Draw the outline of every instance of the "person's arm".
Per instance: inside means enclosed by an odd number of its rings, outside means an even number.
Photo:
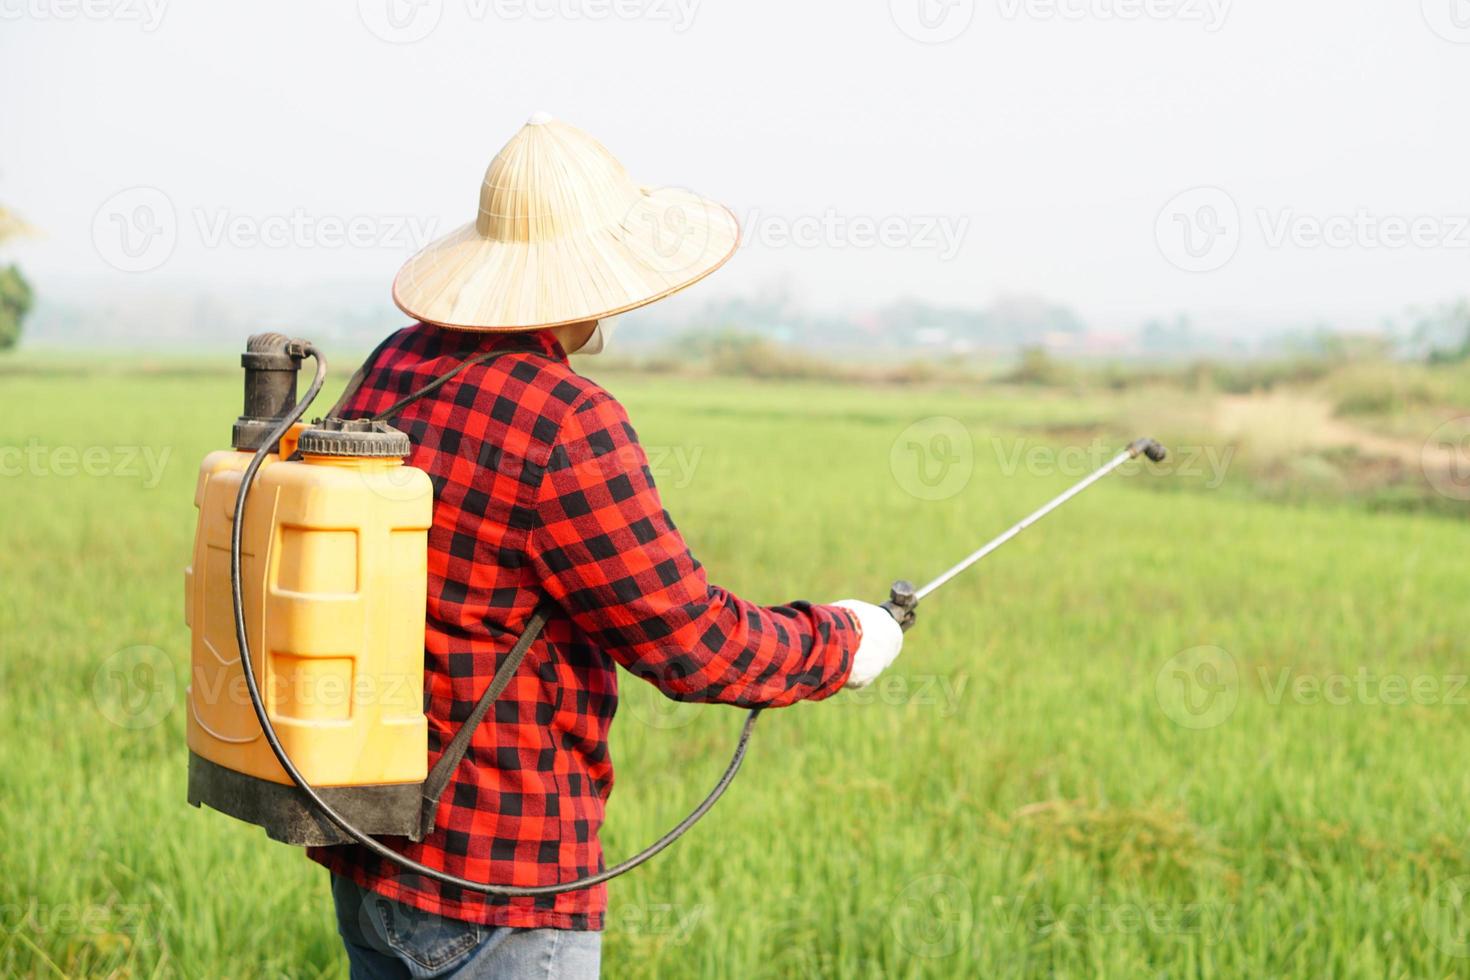
[[[770,707],[829,697],[847,682],[862,635],[857,614],[850,609],[799,602],[770,607],[757,606],[710,584],[662,505],[647,460],[621,406],[606,393],[596,389],[583,396],[567,415],[540,489],[529,551],[543,586],[585,633],[625,668],[657,685],[666,695],[679,700]]]

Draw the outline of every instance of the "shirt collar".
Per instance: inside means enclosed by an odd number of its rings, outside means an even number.
[[[507,332],[476,331],[460,330],[421,323],[424,329],[439,332],[444,350],[467,354],[496,350],[522,350],[541,354],[562,362],[568,362],[568,356],[557,339],[549,330],[541,329]]]

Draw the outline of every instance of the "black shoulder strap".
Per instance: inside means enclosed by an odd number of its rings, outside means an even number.
[[[553,606],[552,600],[542,601],[534,610],[520,636],[510,650],[472,711],[461,725],[428,775],[423,785],[422,833],[426,835],[432,830],[439,801],[448,783],[468,750],[473,734],[518,669],[531,645],[541,632],[550,616]]]
[[[413,402],[433,392],[471,366],[487,362],[505,354],[516,352],[512,350],[498,349],[478,354],[461,362],[453,368],[400,399],[387,409],[373,416],[374,421],[384,421],[396,415]]]
[[[373,416],[373,420],[388,420],[415,401],[433,392],[468,368],[494,359],[504,354],[536,352],[525,347],[509,346],[482,352],[462,361],[453,368],[400,399],[387,409]],[[368,356],[351,377],[343,393],[329,411],[326,418],[340,418],[345,407],[357,393],[371,368],[396,333],[388,337]]]

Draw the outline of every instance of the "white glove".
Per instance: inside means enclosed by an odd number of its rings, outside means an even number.
[[[847,599],[832,604],[847,609],[856,615],[862,634],[846,686],[850,688],[861,688],[872,682],[900,653],[904,637],[903,630],[889,612],[879,606],[861,600]]]

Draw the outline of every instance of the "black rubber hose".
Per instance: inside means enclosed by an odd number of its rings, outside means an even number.
[[[317,793],[289,758],[272,725],[257,683],[246,632],[241,573],[241,547],[245,510],[249,491],[264,459],[303,414],[322,388],[326,374],[326,360],[312,345],[305,345],[303,352],[317,363],[314,379],[304,396],[267,436],[242,474],[234,510],[230,552],[230,575],[237,644],[248,693],[255,713],[270,748],[291,780],[321,814],[370,852],[405,869],[445,884],[484,894],[511,897],[550,896],[594,886],[632,870],[667,848],[703,817],[728,788],[743,763],[752,731],[762,709],[749,710],[730,763],[712,790],[692,812],[652,844],[623,861],[600,872],[568,882],[541,886],[510,886],[470,880],[421,864],[395,851],[352,825]]]

